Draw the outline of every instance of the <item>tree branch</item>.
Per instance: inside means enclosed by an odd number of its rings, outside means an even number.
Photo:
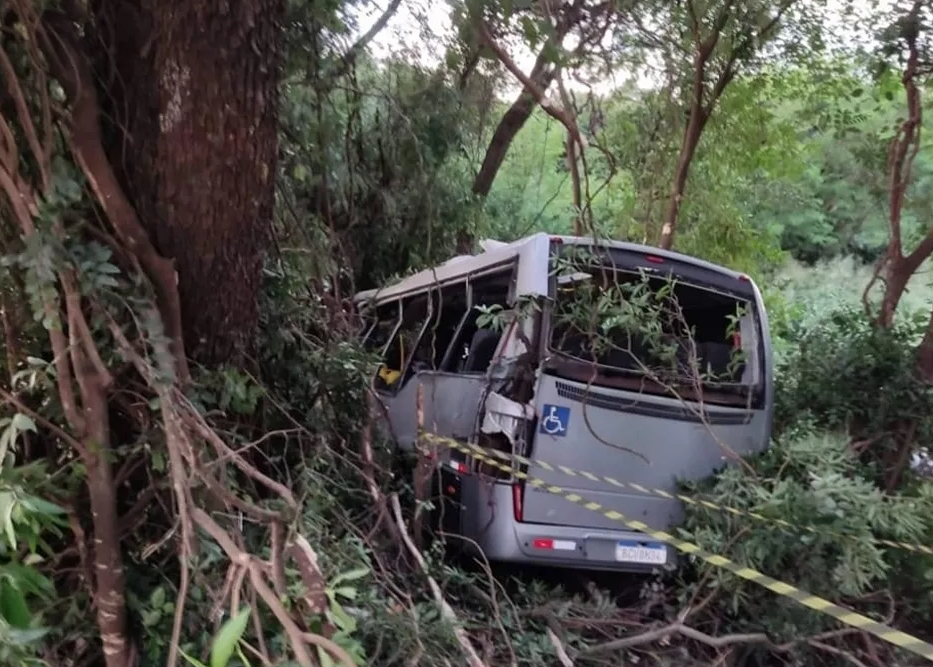
[[[338,64],[329,75],[331,80],[339,78],[345,75],[351,68],[359,56],[367,47],[372,40],[384,29],[387,24],[396,13],[403,0],[391,0],[388,6],[366,33],[359,38],[347,51],[340,60]]]
[[[651,630],[634,636],[610,641],[590,647],[583,652],[587,655],[593,655],[612,652],[654,642],[672,635],[679,635],[692,639],[712,648],[721,648],[737,644],[762,643],[768,644],[770,641],[765,633],[754,633],[732,634],[716,637],[707,634],[690,627],[678,621],[669,625]]]
[[[444,597],[438,584],[429,574],[423,557],[412,541],[405,526],[399,501],[397,495],[393,494],[390,497],[390,504],[402,540],[405,546],[427,578],[429,586],[436,603],[440,609],[443,618],[453,626],[454,633],[464,653],[470,667],[487,667],[479,655],[466,633],[452,608]]]
[[[32,153],[39,170],[41,187],[43,191],[47,191],[51,183],[49,158],[51,151],[51,147],[43,146],[40,140],[21,86],[12,64],[4,48],[0,47],[0,73],[6,81],[7,91],[15,106],[20,126]],[[44,112],[48,113],[48,101],[47,97],[43,100]]]
[[[45,10],[42,17],[41,44],[51,71],[62,86],[71,104],[71,133],[68,139],[73,154],[121,242],[135,258],[154,287],[161,316],[166,332],[172,341],[171,349],[178,381],[183,384],[187,382],[189,373],[182,340],[181,311],[173,262],[159,255],[122,188],[104,152],[99,124],[99,106],[89,62],[80,47],[73,21],[59,11]]]
[[[346,667],[355,667],[355,663],[351,656],[341,647],[332,641],[320,635],[303,632],[290,616],[282,603],[265,581],[261,571],[254,558],[239,548],[230,537],[209,515],[198,507],[192,510],[193,521],[213,538],[224,551],[233,565],[247,568],[250,576],[250,583],[281,624],[288,637],[298,663],[303,667],[313,667],[314,663],[307,649],[307,643],[320,646]]]
[[[530,93],[545,112],[563,125],[578,144],[582,147],[586,145],[573,116],[555,105],[547,99],[545,91],[530,76],[525,74],[506,51],[495,40],[484,21],[479,21],[477,27],[479,37],[496,56],[506,69],[521,82],[525,90]]]

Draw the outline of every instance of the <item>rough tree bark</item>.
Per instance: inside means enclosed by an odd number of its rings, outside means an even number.
[[[207,0],[193,3],[180,0],[127,0],[119,2],[96,0],[97,27],[105,51],[98,54],[97,69],[113,103],[108,111],[113,120],[108,139],[111,162],[117,165],[123,184],[161,254],[173,259],[177,270],[185,348],[191,358],[205,364],[242,361],[250,349],[257,322],[262,263],[271,229],[278,144],[277,133],[278,92],[284,0]]]

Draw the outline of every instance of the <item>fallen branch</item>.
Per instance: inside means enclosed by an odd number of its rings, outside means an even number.
[[[297,662],[302,667],[314,667],[314,663],[308,650],[308,643],[317,646],[325,650],[336,660],[347,667],[356,667],[352,657],[341,647],[331,640],[320,635],[302,631],[289,614],[274,592],[265,581],[261,566],[253,556],[239,548],[225,531],[205,512],[199,508],[194,508],[191,514],[194,523],[211,536],[223,550],[234,565],[245,568],[249,574],[251,585],[280,622],[288,637]]]
[[[391,494],[390,499],[391,508],[403,543],[426,577],[433,596],[441,611],[442,617],[453,626],[454,633],[466,657],[470,667],[488,667],[480,657],[451,606],[444,598],[439,586],[428,572],[427,566],[421,553],[415,546],[405,526],[400,505],[397,494]]]
[[[690,627],[678,621],[669,625],[651,630],[637,635],[607,642],[590,647],[583,652],[587,655],[593,655],[611,652],[634,647],[658,641],[673,635],[679,635],[704,644],[712,648],[722,648],[737,644],[749,644],[754,643],[767,644],[771,643],[766,633],[750,633],[730,634],[719,637],[712,636]]]
[[[813,640],[806,642],[814,648],[841,657],[856,667],[868,667],[867,665],[845,650],[820,642]]]
[[[560,640],[552,629],[549,626],[546,631],[548,637],[562,666],[563,667],[574,667],[574,663],[567,653],[565,648]]]

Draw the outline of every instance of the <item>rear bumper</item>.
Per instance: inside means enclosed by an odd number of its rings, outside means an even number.
[[[529,564],[575,569],[646,573],[676,568],[679,554],[673,548],[636,531],[599,529],[517,522],[514,518],[510,485],[498,483],[482,482],[469,475],[463,479],[464,485],[465,514],[462,525],[464,536],[475,542],[473,549],[479,548],[490,561]],[[627,554],[632,554],[631,548],[642,545],[663,551],[664,562],[641,563],[617,559],[617,547],[621,543],[628,545]],[[662,555],[654,550],[659,562]]]

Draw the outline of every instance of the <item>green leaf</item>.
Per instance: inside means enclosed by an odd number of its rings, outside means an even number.
[[[34,553],[28,553],[23,560],[23,563],[28,566],[36,565],[42,563],[45,559],[41,555]]]
[[[537,25],[534,20],[527,16],[521,16],[520,21],[523,35],[528,46],[533,51],[537,49],[539,38],[539,34]]]
[[[330,584],[332,588],[341,583],[360,579],[366,576],[370,573],[370,568],[356,568],[337,575],[333,579]]]
[[[161,607],[165,604],[166,596],[164,588],[160,586],[153,591],[150,597],[150,602],[151,606],[156,607]]]
[[[251,609],[248,605],[239,611],[237,615],[228,620],[221,628],[214,640],[211,648],[210,667],[226,667],[246,629]]]
[[[179,651],[182,656],[188,663],[194,667],[208,667],[204,663],[189,655],[185,651],[181,650]]]
[[[23,629],[27,629],[31,622],[32,617],[22,592],[13,584],[8,581],[0,580],[0,616],[12,627]]]
[[[351,600],[355,599],[357,595],[357,590],[356,588],[344,586],[333,589],[334,594]]]
[[[15,528],[13,524],[12,515],[16,501],[14,495],[9,492],[0,493],[0,527],[5,533],[11,547],[15,549],[16,545],[16,539]]]
[[[27,431],[37,432],[36,426],[33,420],[25,414],[17,413],[13,418],[11,424],[13,427],[20,431]]]
[[[340,629],[348,633],[351,633],[355,631],[357,627],[357,623],[355,619],[346,612],[339,604],[333,603],[329,610],[331,618],[335,625]]]
[[[35,513],[51,516],[60,516],[66,514],[66,510],[55,504],[36,496],[30,496],[23,499],[22,504]]]
[[[22,646],[34,643],[43,638],[49,632],[50,628],[34,628],[30,629],[12,628],[7,632],[8,637],[14,645]]]
[[[10,443],[14,434],[14,428],[11,426],[4,430],[0,436],[0,466],[6,458]]]
[[[317,647],[317,651],[319,660],[322,667],[335,667],[335,664],[329,653],[321,647]]]

